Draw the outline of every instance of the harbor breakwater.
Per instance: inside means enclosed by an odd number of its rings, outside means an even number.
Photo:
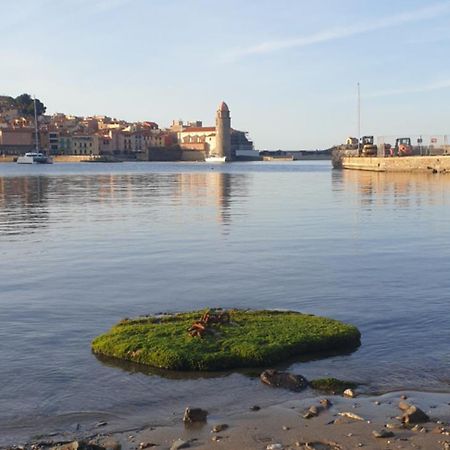
[[[397,157],[361,157],[343,154],[333,155],[332,163],[334,168],[339,169],[346,169],[361,170],[383,172],[419,172],[442,173],[450,172],[450,156],[419,156]]]

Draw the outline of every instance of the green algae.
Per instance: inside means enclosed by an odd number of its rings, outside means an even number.
[[[135,319],[125,319],[114,326],[106,333],[95,338],[92,343],[92,351],[97,354],[164,369],[191,371],[210,371],[249,367],[260,367],[278,363],[303,354],[356,347],[360,342],[360,333],[356,327],[332,319],[288,311],[250,310],[234,310],[229,310],[231,317],[231,323],[212,326],[212,333],[205,334],[203,338],[191,337],[187,331],[193,322],[199,319],[205,311],[197,311],[170,315],[143,317]]]
[[[356,383],[349,381],[345,381],[334,378],[323,378],[319,379],[311,380],[309,383],[312,388],[320,391],[332,394],[341,394],[347,389],[354,389],[358,386]]]

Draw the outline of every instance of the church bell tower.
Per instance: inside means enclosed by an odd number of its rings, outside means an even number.
[[[216,115],[216,149],[215,153],[219,156],[225,156],[228,161],[231,160],[231,118],[229,109],[226,103],[222,101],[217,110]]]

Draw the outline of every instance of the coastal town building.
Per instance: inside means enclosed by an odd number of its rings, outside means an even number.
[[[203,126],[203,122],[199,120],[185,122],[176,119],[167,129],[160,129],[157,123],[153,121],[135,122],[131,123],[104,115],[83,117],[58,113],[51,115],[41,115],[38,120],[39,149],[51,155],[82,156],[108,155],[134,159],[150,160],[154,158],[158,160],[171,160],[186,157],[190,160],[203,160],[210,155],[222,155],[232,160],[246,153],[250,156],[258,155],[253,148],[253,143],[248,138],[246,132],[232,129],[230,110],[225,102],[221,102],[216,112],[215,126]],[[9,97],[0,104],[0,153],[4,155],[17,156],[35,148],[34,117],[22,117],[17,109],[11,108]]]
[[[201,152],[204,157],[210,155],[226,156],[228,160],[243,159],[259,159],[259,153],[254,150],[254,146],[252,141],[248,139],[247,132],[236,130],[231,127],[231,120],[230,111],[226,103],[222,102],[219,106],[216,113],[216,124],[214,127],[210,126],[203,126],[201,121],[183,123],[183,121],[173,121],[170,129],[176,133],[178,143],[181,149],[188,151],[194,151]]]

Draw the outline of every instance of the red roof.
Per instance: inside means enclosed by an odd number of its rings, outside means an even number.
[[[213,127],[187,127],[182,130],[182,132],[215,132],[217,128]]]

